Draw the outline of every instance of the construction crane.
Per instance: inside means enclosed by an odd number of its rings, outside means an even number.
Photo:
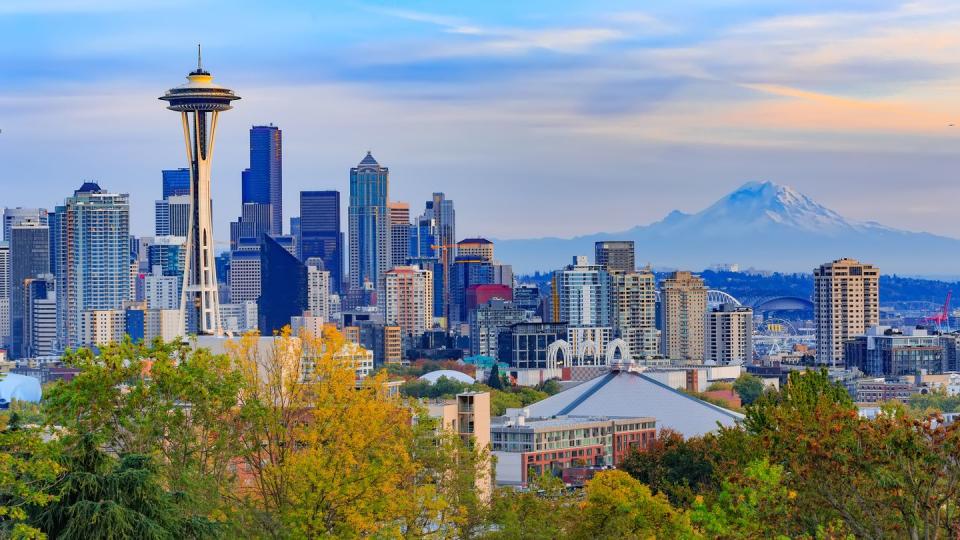
[[[921,319],[921,323],[935,323],[937,329],[943,331],[944,329],[948,332],[950,331],[949,324],[949,311],[952,294],[952,290],[948,290],[945,301],[939,313]]]
[[[449,261],[448,252],[457,248],[457,244],[441,244],[429,246],[434,250],[439,250],[440,257],[443,270],[443,312],[448,330],[450,326],[450,318],[449,307],[450,303],[449,292]]]

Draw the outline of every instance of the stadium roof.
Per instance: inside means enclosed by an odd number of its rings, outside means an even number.
[[[644,375],[639,371],[619,370],[605,374],[526,407],[531,417],[547,417],[568,415],[621,417],[628,416],[642,417],[647,416],[656,418],[657,428],[669,428],[687,437],[699,436],[714,430],[720,426],[733,426],[742,419],[743,415],[692,397]]]

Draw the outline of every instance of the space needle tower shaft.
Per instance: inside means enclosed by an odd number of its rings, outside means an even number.
[[[180,303],[181,326],[186,332],[201,335],[217,335],[221,332],[212,220],[211,185],[211,167],[218,116],[220,112],[231,109],[231,102],[241,98],[232,91],[214,83],[211,74],[203,69],[198,45],[198,67],[187,76],[187,83],[169,90],[158,99],[168,102],[167,108],[180,113],[190,171],[191,189],[191,203],[182,289]]]

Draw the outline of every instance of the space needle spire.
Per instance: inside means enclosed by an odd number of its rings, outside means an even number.
[[[219,113],[231,109],[231,102],[240,99],[233,91],[214,83],[212,75],[203,69],[200,45],[198,44],[198,68],[188,74],[186,83],[169,90],[158,99],[168,102],[167,108],[180,113],[191,177],[191,203],[183,282],[180,305],[181,326],[186,332],[201,335],[218,335],[221,331],[212,221],[211,184],[210,174],[216,128]]]

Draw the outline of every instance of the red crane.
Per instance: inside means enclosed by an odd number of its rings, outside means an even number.
[[[922,318],[920,322],[927,323],[936,323],[938,330],[945,326],[949,332],[949,310],[952,294],[952,290],[948,290],[945,302],[940,312],[934,315]]]

